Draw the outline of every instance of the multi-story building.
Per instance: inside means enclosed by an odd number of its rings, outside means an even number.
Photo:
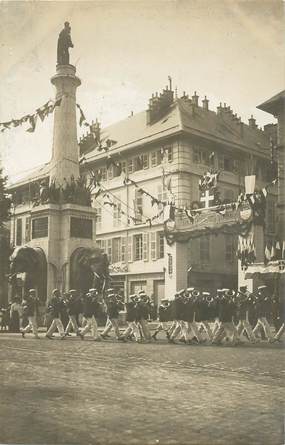
[[[188,275],[188,284],[209,289],[237,284],[236,238],[232,235],[220,234],[199,237],[188,242],[188,254],[185,258],[185,245],[177,243],[175,260],[169,252],[164,232],[164,219],[167,208],[162,202],[175,201],[175,207],[190,209],[202,205],[200,201],[199,178],[210,168],[221,170],[218,186],[221,202],[230,202],[236,200],[239,190],[243,188],[245,175],[256,174],[256,188],[262,188],[270,179],[270,138],[275,138],[276,126],[270,125],[262,129],[258,128],[252,116],[247,125],[225,104],[212,111],[206,96],[200,104],[197,92],[190,98],[185,94],[177,99],[170,87],[151,97],[147,110],[130,116],[124,120],[102,129],[97,121],[92,125],[90,134],[80,140],[80,157],[86,161],[81,163],[81,172],[89,181],[94,174],[100,185],[94,188],[92,205],[96,208],[96,243],[108,256],[114,286],[121,289],[126,296],[143,288],[157,300],[180,287],[180,277]],[[45,227],[40,226],[41,221],[33,222],[27,213],[27,209],[40,181],[48,180],[50,170],[47,164],[10,188],[15,194],[15,208],[11,226],[11,240],[13,245],[22,245],[34,238],[47,236]],[[268,197],[266,235],[273,238],[275,227],[275,197],[273,193]],[[173,283],[165,289],[165,281]],[[184,255],[178,254],[183,247]]]
[[[171,264],[164,235],[163,214],[149,225],[149,219],[161,212],[164,205],[155,203],[143,190],[162,201],[175,200],[175,207],[188,208],[200,206],[199,178],[210,168],[220,170],[219,183],[220,199],[224,202],[235,201],[244,184],[244,175],[256,174],[256,188],[260,188],[270,181],[270,139],[275,137],[276,127],[271,125],[259,129],[252,115],[247,125],[225,104],[218,107],[216,112],[209,109],[209,100],[205,97],[200,105],[196,91],[191,99],[185,94],[180,98],[175,98],[172,91],[167,88],[160,95],[156,94],[151,97],[147,110],[131,116],[100,131],[98,121],[94,125],[93,132],[100,135],[101,140],[111,141],[108,151],[98,147],[91,134],[81,140],[80,147],[85,159],[83,171],[87,176],[92,171],[99,180],[101,192],[93,201],[97,211],[96,233],[97,245],[106,252],[109,258],[113,280],[127,295],[143,288],[157,299],[179,287],[178,274],[188,274],[188,284],[209,289],[237,284],[236,236],[222,234],[199,237],[188,242],[189,252],[186,262],[179,263],[179,246],[177,242],[176,265]],[[267,213],[267,236],[273,236],[275,228],[275,198],[273,194],[268,200]],[[175,284],[169,290],[164,287],[166,273],[170,275]]]

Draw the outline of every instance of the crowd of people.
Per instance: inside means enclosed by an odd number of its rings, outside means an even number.
[[[64,340],[73,334],[83,340],[88,333],[94,341],[101,341],[111,339],[110,332],[114,330],[114,338],[119,342],[135,341],[139,343],[156,342],[159,335],[163,334],[169,343],[182,342],[188,344],[212,344],[219,345],[224,344],[237,345],[246,342],[254,343],[264,340],[274,343],[280,340],[285,330],[284,315],[284,300],[271,295],[267,286],[259,286],[256,292],[250,293],[245,286],[236,291],[229,289],[217,289],[214,296],[207,292],[201,292],[193,288],[183,289],[176,293],[173,299],[163,299],[158,308],[154,311],[153,303],[143,290],[130,296],[128,302],[124,302],[124,298],[112,289],[108,289],[103,296],[94,289],[90,289],[86,294],[82,295],[74,289],[63,295],[56,288],[52,293],[46,308],[46,324],[47,328],[45,337],[52,340],[57,330],[60,339]],[[20,323],[20,331],[23,338],[31,331],[35,338],[39,338],[37,319],[40,305],[35,289],[30,289],[28,295],[22,301],[16,300],[10,308],[11,312],[18,312]],[[121,312],[125,313],[126,328],[120,330],[119,321]],[[105,327],[99,333],[98,320],[106,319]]]

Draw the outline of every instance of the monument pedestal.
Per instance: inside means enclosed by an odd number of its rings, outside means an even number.
[[[48,204],[33,208],[31,211],[32,225],[32,239],[27,245],[33,248],[41,248],[46,256],[47,268],[47,298],[50,298],[53,289],[57,288],[64,292],[70,289],[70,260],[72,255],[77,249],[94,247],[95,243],[95,218],[96,210],[90,207],[83,206],[72,204],[57,205],[53,204]],[[47,235],[42,237],[39,230],[42,230],[42,235]]]

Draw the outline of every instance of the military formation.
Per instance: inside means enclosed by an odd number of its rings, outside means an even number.
[[[94,289],[90,289],[86,294],[82,295],[74,289],[63,295],[56,288],[52,293],[47,305],[45,317],[46,332],[45,337],[51,340],[57,337],[63,340],[72,336],[76,336],[82,340],[88,335],[95,341],[107,341],[113,337],[120,342],[135,341],[139,343],[145,343],[154,342],[163,337],[171,344],[182,343],[189,344],[238,345],[246,342],[255,343],[263,340],[272,343],[280,341],[285,330],[284,317],[284,300],[271,295],[267,286],[260,286],[255,293],[249,292],[245,286],[236,291],[229,289],[217,289],[214,296],[207,292],[201,292],[193,288],[183,289],[176,293],[173,299],[163,299],[157,309],[143,290],[130,296],[128,302],[124,302],[124,298],[112,289],[108,289],[103,296]],[[40,302],[34,289],[31,289],[21,303],[18,299],[10,310],[18,312],[22,337],[31,332],[36,339],[40,338],[38,330],[38,318]],[[98,326],[102,324],[103,319],[105,323],[105,327],[99,331]],[[122,313],[125,323],[120,323],[122,319]],[[123,328],[118,325],[123,324]]]

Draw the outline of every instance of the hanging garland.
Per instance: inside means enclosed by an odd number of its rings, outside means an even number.
[[[13,119],[9,121],[5,122],[0,122],[0,130],[2,133],[8,129],[12,129],[21,125],[28,122],[30,126],[26,131],[30,133],[34,132],[36,127],[37,121],[38,116],[42,122],[43,122],[48,115],[54,112],[55,107],[60,106],[62,99],[61,98],[55,101],[50,100],[40,107],[36,109],[35,113],[26,115],[18,119]]]

